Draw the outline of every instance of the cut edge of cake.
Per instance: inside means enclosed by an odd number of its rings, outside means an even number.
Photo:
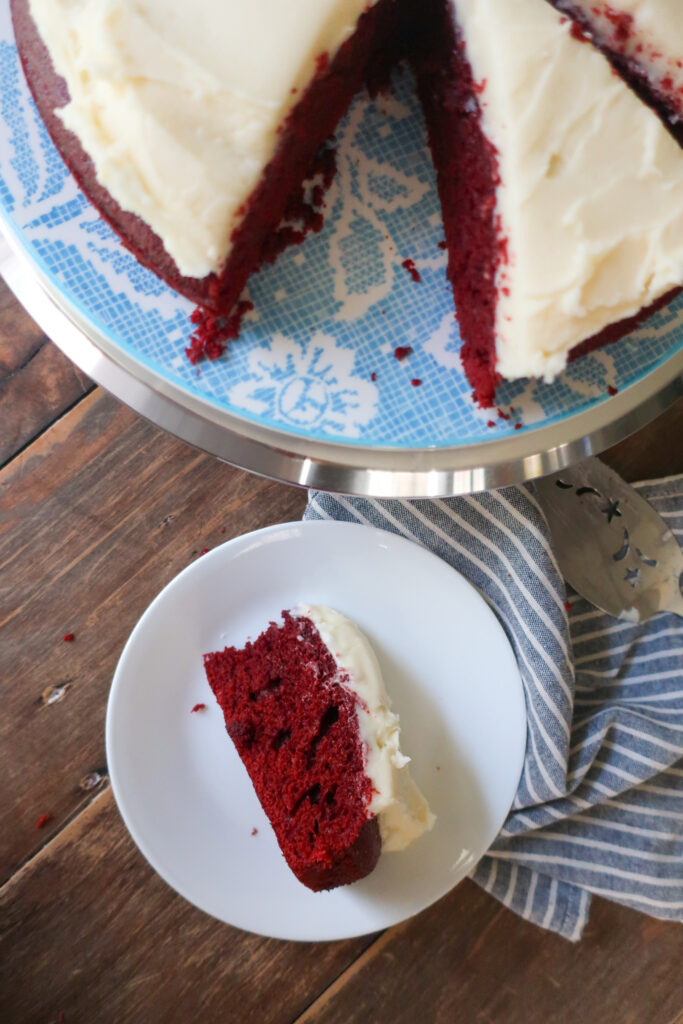
[[[316,172],[316,155],[327,142],[373,66],[387,67],[394,61],[396,0],[376,0],[366,3],[358,19],[356,30],[332,55],[318,54],[313,77],[278,129],[278,142],[270,159],[265,162],[257,184],[237,211],[239,219],[232,233],[228,254],[220,269],[200,278],[183,275],[161,238],[139,214],[123,208],[98,178],[96,167],[77,135],[67,127],[59,113],[70,101],[68,85],[58,73],[31,13],[31,0],[9,0],[17,45],[30,91],[51,138],[81,189],[137,260],[162,278],[169,286],[203,308],[224,316],[234,309],[250,276],[290,243],[300,242],[313,223],[318,231],[323,218],[308,218],[303,230],[299,225],[277,232],[287,217],[289,200],[296,200],[310,171]]]
[[[423,53],[417,62],[418,80],[436,166],[449,253],[449,270],[463,342],[462,361],[476,399],[483,408],[493,405],[499,381],[530,377],[550,380],[579,355],[623,337],[676,295],[683,280],[683,155],[654,113],[613,73],[602,55],[575,38],[570,21],[543,0],[434,0],[431,10],[438,23],[429,36],[440,40],[441,53]]]

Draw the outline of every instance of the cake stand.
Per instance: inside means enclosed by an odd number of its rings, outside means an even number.
[[[244,318],[240,336],[217,361],[192,366],[184,354],[191,329],[191,304],[167,287],[128,252],[82,194],[52,144],[29,94],[14,42],[8,5],[1,5],[0,24],[0,272],[35,321],[83,371],[134,410],[185,441],[233,465],[289,483],[357,495],[406,498],[462,494],[532,479],[597,453],[643,426],[683,393],[683,295],[622,341],[577,360],[555,382],[515,381],[499,387],[496,410],[476,408],[459,359],[460,339],[447,279],[442,222],[432,162],[413,81],[408,72],[396,73],[391,96],[358,97],[336,134],[338,173],[326,197],[325,228],[251,278],[248,292],[255,308]]]

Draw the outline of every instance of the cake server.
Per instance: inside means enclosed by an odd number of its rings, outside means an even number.
[[[667,524],[654,508],[617,474],[597,459],[588,459],[572,467],[534,482],[535,491],[548,521],[560,570],[569,584],[596,607],[617,618],[641,622],[662,611],[669,611],[683,617],[683,596],[681,592],[681,579],[683,572],[683,552]]]

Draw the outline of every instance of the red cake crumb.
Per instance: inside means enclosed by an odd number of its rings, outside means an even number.
[[[612,24],[614,28],[614,41],[623,44],[630,38],[633,29],[634,19],[632,14],[625,12],[617,12],[610,6],[606,4],[604,10],[605,15]]]
[[[492,420],[488,420],[487,423],[487,427],[492,428],[494,428],[496,425],[495,421]]]
[[[406,359],[413,351],[412,346],[397,346],[394,351],[394,358],[400,362]]]
[[[227,729],[274,830],[283,855],[299,881],[316,892],[360,879],[372,871],[380,854],[381,841],[377,819],[369,816],[372,785],[366,774],[363,744],[360,736],[354,694],[340,682],[337,664],[311,621],[283,612],[284,625],[272,623],[263,634],[240,650],[233,647],[203,657],[208,682],[224,714]]]
[[[421,283],[422,279],[420,274],[416,267],[415,262],[411,259],[407,259],[402,262],[401,266],[409,272],[413,281],[417,283]]]
[[[192,707],[191,712],[191,713],[195,713],[206,709],[206,704],[204,703],[197,703]]]
[[[578,21],[573,21],[570,30],[570,35],[576,40],[580,42],[590,42],[591,36],[590,30]]]
[[[508,421],[510,420],[510,415],[504,412],[502,409],[498,408],[497,410],[498,414],[498,417],[503,420]]]
[[[37,820],[35,826],[37,830],[44,828],[52,819],[52,815],[49,813],[43,813]]]
[[[207,547],[205,547],[200,550],[199,555],[200,556],[202,556],[209,552],[210,549]]]
[[[565,608],[569,613],[572,609],[572,606],[570,602],[567,600],[565,603]]]
[[[250,300],[240,300],[230,316],[223,318],[205,309],[198,307],[192,314],[190,319],[195,326],[195,330],[190,339],[190,345],[185,350],[186,356],[193,365],[206,358],[212,361],[220,357],[225,350],[227,341],[236,339],[239,335],[243,317],[255,308]]]
[[[371,375],[371,380],[372,382],[376,382],[378,378],[376,372],[372,372]]]
[[[73,642],[75,639],[75,633],[71,632],[66,634],[62,637],[62,642]]]
[[[258,828],[254,827],[251,831],[251,836],[256,836],[258,833]]]
[[[514,425],[514,429],[516,430],[520,430],[523,428],[523,424],[521,423],[517,423]]]
[[[226,530],[226,527],[222,527],[220,531],[221,534],[225,534]]]
[[[612,397],[618,394],[618,388],[612,385],[608,385],[607,389],[608,395],[612,396]]]
[[[413,378],[410,383],[414,387],[418,387],[422,386],[422,380],[418,378]]]
[[[443,251],[447,250],[447,243],[445,240],[441,240],[438,244],[438,248]]]

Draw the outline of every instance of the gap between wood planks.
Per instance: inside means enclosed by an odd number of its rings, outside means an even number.
[[[84,400],[93,395],[94,392],[102,390],[99,385],[92,383],[85,391],[69,404],[64,407],[62,411],[22,444],[8,457],[4,461],[0,462],[0,472],[10,467],[15,459],[25,452],[48,431],[58,424],[62,419],[68,415]],[[38,354],[42,349],[42,345],[34,355]]]
[[[349,966],[342,971],[326,989],[321,992],[291,1024],[313,1024],[317,1015],[348,983],[366,964],[377,957],[385,947],[391,944],[394,939],[413,925],[415,917],[410,917],[380,934]],[[505,908],[500,906],[483,929],[469,952],[468,957],[476,953],[485,940],[487,934],[505,913]],[[677,1020],[670,1024],[678,1024]]]
[[[410,918],[388,929],[371,942],[357,958],[335,978],[333,982],[311,1002],[301,1014],[293,1020],[290,1024],[306,1024],[315,1019],[313,1015],[317,1014],[337,993],[343,989],[350,979],[364,967],[366,963],[375,958],[381,950],[410,925],[414,919]]]
[[[0,885],[0,896],[12,885],[19,881],[22,874],[31,867],[34,861],[45,853],[52,843],[62,840],[66,831],[75,823],[78,818],[111,789],[110,782],[108,775],[102,774],[101,780],[93,794],[84,798],[62,822],[56,831],[52,832],[43,844],[36,849],[20,863],[14,871]]]

